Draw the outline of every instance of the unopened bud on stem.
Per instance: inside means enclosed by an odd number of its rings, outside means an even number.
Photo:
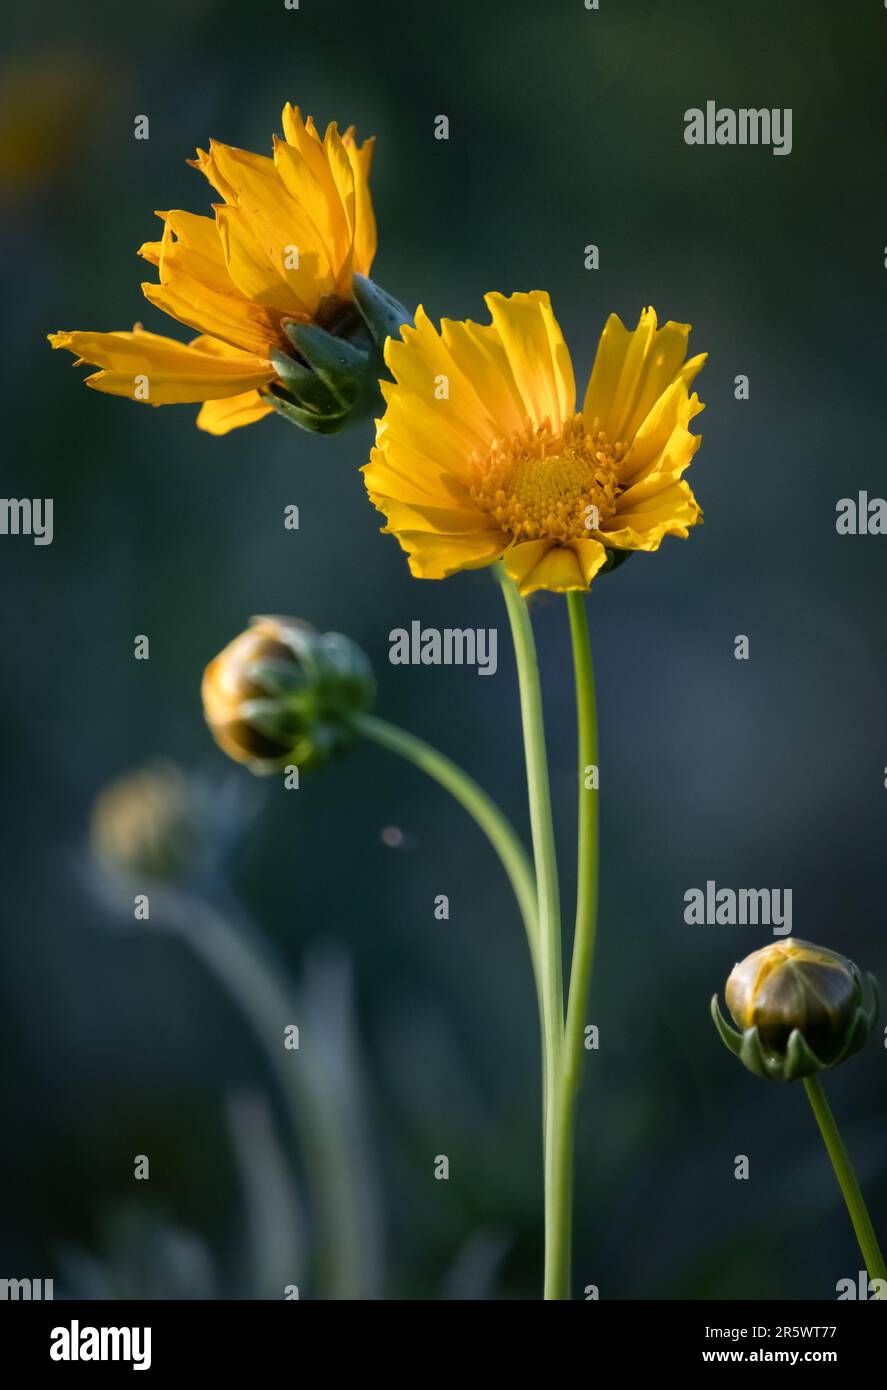
[[[712,1018],[725,1045],[755,1074],[770,1079],[793,1080],[835,1067],[862,1047],[875,1024],[878,1006],[876,980],[868,975],[872,999],[867,1005],[862,976],[856,964],[835,952],[792,937],[755,951],[735,966],[726,983],[725,999],[739,1031],[733,1030],[721,1015],[716,994],[711,1001]]]
[[[296,618],[258,617],[207,666],[202,683],[203,710],[214,739],[226,754],[258,773],[271,773],[291,764],[307,771],[315,769],[350,743],[354,735],[348,724],[349,715],[372,708],[376,686],[368,659],[354,641],[338,633],[321,634]]]

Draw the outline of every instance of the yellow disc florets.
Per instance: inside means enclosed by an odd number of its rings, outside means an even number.
[[[626,451],[622,443],[611,444],[596,419],[590,430],[579,413],[555,433],[547,421],[542,426],[527,425],[508,439],[495,439],[486,458],[477,458],[477,480],[471,490],[472,499],[483,512],[490,514],[513,541],[545,539],[563,541],[588,537],[615,514],[619,484],[619,465]]]

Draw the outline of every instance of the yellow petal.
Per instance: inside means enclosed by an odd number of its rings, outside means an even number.
[[[249,305],[246,301],[218,296],[207,290],[195,292],[193,285],[188,288],[194,299],[188,299],[183,291],[171,285],[156,285],[150,282],[142,282],[141,290],[148,301],[183,324],[196,330],[204,331],[228,343],[233,349],[264,358],[276,343],[276,337],[270,328],[268,319],[257,306]]]
[[[236,348],[266,356],[279,340],[279,316],[248,300],[236,287],[228,274],[218,227],[214,220],[177,210],[159,214],[165,223],[158,264],[160,284],[144,283],[141,289],[149,301],[184,324],[221,338]]]
[[[253,423],[273,412],[274,407],[267,403],[267,397],[256,391],[251,391],[225,399],[206,401],[198,414],[196,423],[200,429],[217,436],[223,435],[234,429]]]
[[[354,172],[351,161],[339,135],[336,123],[332,123],[328,126],[324,141],[324,149],[340,206],[338,223],[344,245],[344,252],[338,266],[337,287],[346,295],[351,282],[353,264],[354,239],[356,227],[356,202]]]
[[[592,578],[596,575],[606,562],[608,557],[605,546],[598,541],[591,539],[583,539],[571,542],[571,547],[576,554],[586,587],[591,583]]]
[[[688,396],[685,380],[680,376],[675,382],[659,399],[639,428],[629,451],[623,460],[620,472],[621,479],[633,485],[654,473],[666,473],[678,477],[686,470],[701,442],[701,437],[692,433],[688,428],[689,422],[704,408],[697,395]]]
[[[406,533],[433,532],[441,536],[459,536],[471,532],[500,534],[499,529],[492,517],[478,512],[473,506],[447,508],[424,503],[410,504],[383,494],[369,494],[374,505],[386,515],[388,523],[386,530],[393,534]]]
[[[162,242],[157,241],[153,242],[145,242],[139,249],[137,254],[154,266],[159,266],[162,247]]]
[[[655,337],[657,321],[653,308],[642,311],[636,330],[629,332],[615,314],[610,315],[600,340],[584,404],[584,412],[588,418],[597,418],[613,443],[623,439],[622,428],[630,413],[640,382],[648,351]]]
[[[290,108],[292,117],[284,119],[286,143],[274,142],[274,162],[281,181],[294,201],[301,206],[314,225],[328,253],[333,276],[339,282],[348,264],[347,279],[350,285],[350,263],[353,236],[336,179],[330,166],[330,155],[335,143],[335,158],[345,163],[339,170],[345,187],[350,176],[353,200],[353,177],[350,173],[350,162],[336,135],[329,148],[320,140],[312,120],[303,124],[297,108]]]
[[[383,448],[373,448],[369,462],[361,469],[369,493],[389,497],[409,504],[448,507],[454,505],[467,506],[471,499],[468,485],[456,475],[442,468],[432,459],[416,450],[411,441],[402,439]]]
[[[583,410],[590,424],[597,417],[612,442],[630,444],[637,430],[659,398],[680,375],[688,385],[705,360],[704,356],[684,364],[690,326],[669,321],[659,330],[653,309],[645,309],[641,315],[636,330],[628,331],[616,315],[610,316],[602,334],[585,398]]]
[[[425,579],[442,579],[460,571],[486,567],[499,558],[502,553],[504,542],[498,532],[487,532],[439,535],[433,532],[423,530],[414,532],[395,532],[396,538],[408,557],[409,567],[414,577]]]
[[[556,592],[587,589],[593,577],[607,561],[606,549],[599,541],[582,539],[564,544],[549,540],[527,541],[512,546],[503,554],[503,562],[508,573],[524,596],[541,589]]]
[[[216,214],[227,271],[238,291],[248,300],[280,314],[301,318],[310,317],[316,307],[316,291],[313,277],[308,277],[310,300],[303,300],[289,282],[283,272],[284,242],[277,247],[267,238],[262,239],[256,232],[254,221],[250,221],[239,208],[217,205]]]
[[[524,593],[524,585],[547,554],[556,546],[557,542],[547,539],[541,540],[527,541],[512,545],[504,552],[503,561],[507,573]]]
[[[484,296],[495,328],[507,355],[513,376],[524,403],[525,413],[534,425],[542,425],[547,419],[555,432],[575,411],[575,383],[570,356],[546,292],[536,291],[527,294],[518,293],[507,298],[495,292]]]
[[[507,437],[526,426],[527,409],[514,377],[507,353],[493,325],[481,325],[472,321],[455,321],[444,319],[441,323],[442,340],[452,358],[459,363],[477,401],[475,412],[484,422],[485,431],[493,437]]]
[[[342,138],[353,170],[355,197],[355,223],[353,257],[353,270],[365,276],[369,275],[377,247],[377,230],[369,183],[374,140],[370,138],[359,147],[349,131]]]
[[[600,532],[607,545],[617,549],[653,551],[658,549],[666,534],[687,538],[689,526],[702,523],[702,512],[691,490],[685,481],[672,482],[663,489],[646,496],[636,497],[624,508],[617,504],[617,514],[602,526]]]
[[[196,159],[187,162],[198,168],[227,203],[238,206],[242,198],[250,205],[261,205],[272,200],[276,194],[278,182],[273,159],[211,140],[208,153],[198,148]]]
[[[236,210],[237,236],[253,265],[253,276],[258,272],[263,297],[259,302],[270,304],[284,312],[314,312],[319,297],[333,288],[329,252],[311,217],[309,210],[290,197],[275,160],[212,141],[207,154],[199,150],[200,167],[224,198],[229,210]],[[225,218],[217,214],[218,222],[230,225],[233,219],[231,211]],[[245,293],[242,282],[232,273],[236,285]],[[228,269],[232,271],[230,257],[226,254]]]
[[[388,338],[385,349],[385,360],[395,378],[396,386],[387,392],[386,439],[402,437],[425,441],[422,450],[452,471],[465,474],[469,458],[474,452],[487,450],[497,430],[475,388],[441,338],[423,308],[419,305],[415,318],[415,328],[404,327],[401,339]]]
[[[236,395],[268,383],[276,375],[269,364],[250,354],[226,350],[225,355],[140,330],[129,332],[96,333],[88,332],[62,332],[49,335],[52,347],[68,349],[81,361],[103,368],[101,372],[86,379],[86,385],[106,393],[146,401],[154,405],[195,402]],[[135,394],[146,389],[147,395]]]
[[[232,294],[233,288],[227,272],[217,222],[212,218],[193,214],[182,209],[156,213],[164,222],[164,234],[160,244],[161,254],[159,265],[161,284],[184,275],[220,293]]]

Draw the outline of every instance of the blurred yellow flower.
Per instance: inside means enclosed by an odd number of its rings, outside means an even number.
[[[387,406],[364,477],[371,499],[387,518],[385,530],[397,536],[416,577],[436,579],[501,560],[522,591],[584,589],[618,551],[657,550],[665,534],[687,536],[689,527],[702,520],[701,511],[683,475],[701,441],[687,426],[703,405],[687,390],[706,359],[704,354],[685,360],[690,326],[669,322],[659,329],[653,309],[645,309],[634,332],[612,314],[605,325],[581,410],[578,414],[571,358],[546,292],[486,295],[491,324],[442,320],[440,334],[420,308],[413,327],[387,342],[385,358],[395,381],[381,383]]]
[[[97,858],[111,869],[138,877],[173,878],[183,868],[195,847],[196,827],[187,778],[178,767],[164,760],[159,760],[115,779],[100,790],[93,806],[90,825],[90,839]]]
[[[196,423],[215,435],[262,418],[274,408],[267,389],[279,379],[272,356],[293,351],[285,330],[287,323],[315,323],[333,333],[349,308],[353,274],[368,274],[376,249],[376,229],[369,187],[373,140],[358,144],[352,127],[341,136],[332,122],[322,139],[311,118],[304,122],[298,108],[288,104],[283,111],[284,141],[275,136],[273,159],[212,141],[193,161],[223,200],[208,218],[180,210],[158,213],[165,225],[160,241],[145,243],[138,253],[159,270],[159,283],[146,282],[141,287],[147,300],[201,335],[187,344],[135,328],[132,332],[60,332],[48,335],[51,343],[102,369],[87,379],[87,385],[106,393],[163,404],[205,401]]]

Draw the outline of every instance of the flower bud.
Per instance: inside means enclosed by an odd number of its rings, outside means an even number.
[[[197,831],[187,778],[176,766],[164,761],[158,761],[112,781],[100,791],[93,805],[90,823],[90,841],[95,856],[106,869],[137,878],[174,879],[184,870],[194,850]]]
[[[725,986],[725,999],[739,1031],[730,1028],[720,1012],[716,994],[711,1001],[712,1016],[724,1043],[753,1073],[770,1079],[793,1080],[836,1066],[862,1047],[875,1024],[878,1008],[876,980],[869,974],[872,1002],[866,1005],[862,976],[855,963],[833,951],[792,937],[757,950],[735,965]]]
[[[202,683],[203,712],[215,740],[225,753],[257,773],[274,772],[289,764],[312,771],[349,744],[353,737],[347,716],[371,708],[375,694],[375,683],[369,662],[362,650],[350,639],[338,633],[321,634],[297,619],[259,616],[207,666]]]
[[[405,308],[365,276],[354,275],[351,300],[328,294],[322,301],[313,322],[286,321],[284,328],[294,352],[271,351],[271,360],[279,379],[268,394],[278,412],[300,427],[322,434],[334,433],[384,408],[378,380],[391,378],[382,356],[387,336],[398,334],[402,325],[413,323]]]

